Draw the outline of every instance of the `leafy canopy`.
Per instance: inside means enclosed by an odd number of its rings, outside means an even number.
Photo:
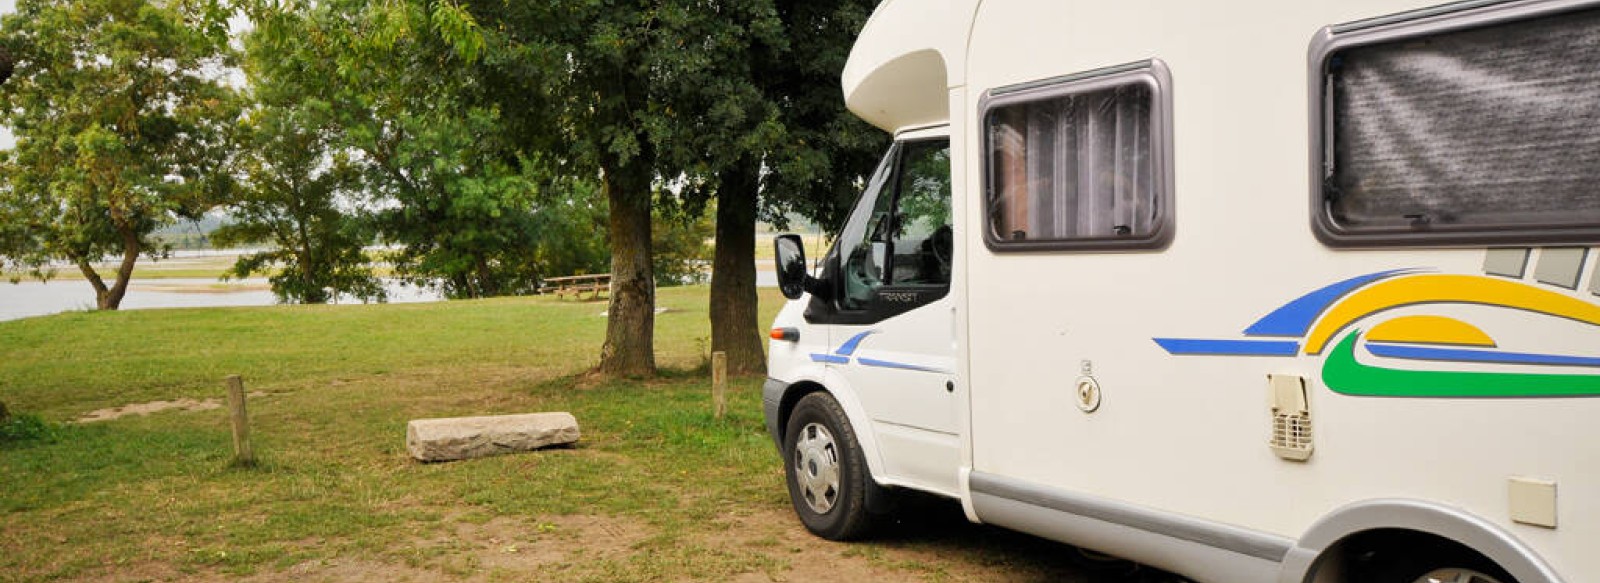
[[[144,0],[22,0],[0,23],[0,43],[15,60],[15,73],[0,89],[0,123],[11,128],[17,139],[16,148],[0,155],[0,253],[9,268],[47,278],[46,262],[62,259],[77,264],[96,287],[102,308],[115,308],[137,256],[155,251],[148,234],[179,216],[197,217],[210,201],[225,197],[232,184],[228,171],[230,129],[239,112],[237,93],[221,78],[235,60],[227,41],[227,7],[215,0],[194,0],[154,3]],[[123,259],[116,284],[108,290],[89,263],[113,254]]]

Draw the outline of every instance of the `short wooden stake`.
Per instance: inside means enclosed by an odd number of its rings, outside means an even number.
[[[231,421],[235,453],[234,464],[245,467],[254,466],[256,462],[249,436],[248,419],[246,409],[246,395],[241,377],[237,375],[231,375],[226,379],[228,404],[231,414]]]
[[[726,362],[726,353],[722,351],[712,352],[711,366],[712,370],[712,387],[714,411],[714,417],[719,420],[725,415],[726,411],[727,367]]]

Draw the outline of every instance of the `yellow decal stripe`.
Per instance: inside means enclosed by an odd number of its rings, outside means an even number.
[[[1306,340],[1305,349],[1308,354],[1319,354],[1333,335],[1356,320],[1378,311],[1401,306],[1428,303],[1468,303],[1494,305],[1537,312],[1567,318],[1600,326],[1600,306],[1564,295],[1512,281],[1471,275],[1421,274],[1380,281],[1345,298],[1330,308],[1314,326]]]
[[[1495,347],[1495,342],[1482,330],[1465,322],[1450,317],[1427,315],[1415,315],[1402,317],[1380,323],[1373,328],[1367,337],[1369,341],[1470,346]]]

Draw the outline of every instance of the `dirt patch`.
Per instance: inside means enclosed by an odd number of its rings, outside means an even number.
[[[380,581],[397,583],[406,582],[427,582],[440,580],[440,575],[437,571],[401,564],[349,559],[328,559],[301,563],[280,572],[262,573],[237,580],[244,582],[261,583],[280,583],[314,581]],[[210,579],[201,577],[194,580]]]
[[[211,399],[199,400],[183,398],[170,401],[155,401],[95,410],[80,415],[74,422],[82,424],[106,421],[132,415],[146,415],[167,410],[202,411],[220,409],[223,405],[220,399]],[[256,391],[248,394],[251,399],[267,396],[265,392]]]
[[[756,509],[745,508],[725,514],[717,519],[727,526],[708,536],[707,542],[714,546],[743,547],[763,547],[783,556],[785,560],[774,568],[763,571],[741,573],[730,580],[741,583],[776,583],[792,581],[867,581],[882,582],[925,581],[928,573],[888,568],[862,551],[868,548],[853,544],[828,541],[811,534],[800,525],[791,512],[768,508]],[[988,579],[982,577],[950,577],[951,573],[945,573],[945,579],[967,580],[993,580],[993,572]],[[914,559],[895,556],[888,562],[903,563]]]
[[[384,551],[389,560],[323,560],[306,562],[278,572],[260,573],[244,580],[267,583],[299,581],[556,580],[595,580],[648,578],[649,573],[632,572],[640,556],[673,552],[659,543],[660,532],[642,521],[626,517],[576,515],[536,518],[496,517],[480,524],[450,519],[442,531],[427,538],[396,544]],[[748,568],[730,567],[733,571],[712,579],[752,583],[819,580],[830,581],[874,581],[880,583],[924,581],[928,573],[899,569],[851,551],[855,546],[822,540],[807,533],[789,516],[773,511],[739,511],[715,519],[725,527],[710,535],[690,535],[676,545],[720,550],[737,555],[766,556],[765,567]],[[985,580],[980,574],[961,573],[954,580]]]
[[[107,569],[92,575],[88,575],[76,578],[76,580],[91,583],[118,583],[148,581],[177,581],[187,578],[170,564],[150,562],[127,565],[122,565]]]
[[[416,537],[352,556],[313,559],[278,570],[268,566],[247,577],[226,576],[211,569],[185,572],[166,564],[137,564],[116,567],[89,581],[205,581],[231,579],[254,583],[304,583],[314,581],[453,581],[710,580],[744,583],[778,583],[796,581],[869,581],[880,583],[927,581],[1062,581],[1072,583],[1175,583],[1175,578],[1151,578],[1149,573],[1121,569],[1118,573],[1088,568],[1069,558],[1072,548],[985,527],[965,525],[950,530],[940,521],[910,525],[916,544],[908,544],[891,530],[886,536],[860,543],[836,543],[817,538],[802,528],[785,506],[734,507],[709,519],[717,528],[673,538],[641,519],[622,516],[586,515],[536,517],[487,516],[478,511],[454,513]]]
[[[496,518],[482,525],[463,525],[458,527],[456,540],[476,545],[473,555],[480,570],[490,573],[496,572],[517,575],[581,571],[585,564],[623,560],[646,539],[649,529],[642,524],[627,518],[581,515],[530,521]]]

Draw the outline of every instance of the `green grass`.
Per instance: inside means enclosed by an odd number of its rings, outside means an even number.
[[[90,409],[169,398],[216,396],[226,375],[241,374],[251,390],[288,391],[383,375],[446,376],[466,368],[472,376],[539,380],[574,374],[594,366],[605,330],[604,304],[539,298],[510,298],[485,301],[388,305],[280,306],[247,308],[80,312],[0,324],[0,392],[14,408],[63,421]],[[669,310],[657,317],[657,360],[666,368],[692,368],[702,363],[708,343],[704,291],[665,288],[658,303]]]
[[[712,420],[704,365],[709,337],[705,288],[669,288],[660,290],[656,340],[660,379],[606,381],[588,377],[604,335],[604,304],[531,298],[425,304],[166,310],[68,314],[0,323],[0,399],[16,414],[36,415],[49,425],[47,437],[0,441],[0,580],[228,578],[256,573],[283,579],[666,580],[721,580],[750,572],[778,579],[846,574],[916,580],[1074,578],[1059,548],[976,527],[914,527],[863,548],[834,545],[806,536],[789,513],[779,460],[762,425],[758,378],[735,379],[727,418]],[[444,464],[415,464],[404,452],[405,423],[411,418],[571,410],[584,431],[578,447]],[[232,469],[230,435],[224,411],[169,411],[85,425],[64,423],[89,410],[155,400],[219,398],[227,375],[242,374],[249,390],[267,393],[249,402],[257,469]],[[763,290],[762,319],[769,322],[780,301],[774,290]],[[817,563],[831,566],[816,576],[804,571]]]

